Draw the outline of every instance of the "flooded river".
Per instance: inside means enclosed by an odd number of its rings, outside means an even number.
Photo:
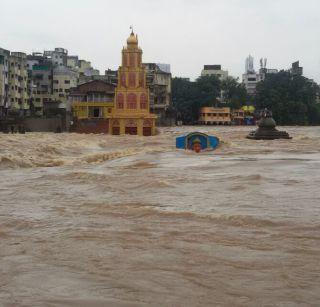
[[[0,306],[320,306],[320,127],[298,127],[284,128],[293,136],[293,140],[256,141],[244,139],[251,127],[198,127],[198,130],[219,136],[222,142],[216,151],[197,154],[175,150],[175,137],[193,129],[192,127],[162,128],[159,135],[151,137],[32,133],[24,135],[0,135]]]

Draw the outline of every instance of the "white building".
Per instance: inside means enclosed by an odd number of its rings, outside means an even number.
[[[254,65],[254,58],[250,55],[246,58],[245,63],[245,72],[242,77],[242,81],[244,84],[249,95],[254,95],[256,92],[256,88],[257,84],[260,80],[260,74],[255,72]]]
[[[248,94],[252,96],[255,95],[256,91],[257,84],[261,81],[265,80],[267,74],[279,73],[277,69],[269,69],[265,66],[267,66],[267,59],[260,59],[260,68],[258,73],[255,71],[254,66],[254,58],[250,55],[246,58],[245,65],[245,72],[242,77],[242,80],[246,88]]]
[[[51,60],[52,64],[55,66],[67,66],[67,62],[68,52],[66,49],[62,48],[55,48],[55,50],[53,51],[44,51],[44,56]]]
[[[259,81],[260,83],[261,79],[261,75],[259,73],[251,72],[253,73],[248,72],[244,74],[243,73],[242,79],[245,86],[248,94],[250,95],[254,95],[256,92],[256,87]]]
[[[222,70],[221,65],[204,65],[204,67],[201,73],[201,76],[213,76],[211,75],[217,76],[220,80],[224,81],[223,80],[227,79],[228,75],[228,71]]]
[[[64,108],[66,107],[66,103],[68,99],[70,88],[76,87],[78,83],[78,72],[67,67],[63,66],[59,66],[53,69],[53,94],[54,100],[60,102],[59,108]]]

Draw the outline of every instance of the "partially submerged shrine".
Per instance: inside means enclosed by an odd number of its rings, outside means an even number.
[[[217,147],[219,143],[219,139],[218,138],[214,136],[210,136],[204,133],[198,132],[193,132],[188,134],[180,136],[176,138],[176,148],[181,149],[192,150],[198,153],[199,152],[205,150],[213,150]]]
[[[274,119],[272,118],[272,114],[269,110],[265,109],[261,114],[261,118],[259,122],[258,123],[258,129],[249,133],[247,137],[248,139],[263,140],[285,139],[292,139],[286,131],[280,131],[276,129],[276,123]]]

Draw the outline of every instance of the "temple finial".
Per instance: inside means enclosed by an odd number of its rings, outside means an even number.
[[[130,26],[131,32],[131,34],[134,34],[133,29],[133,25]]]

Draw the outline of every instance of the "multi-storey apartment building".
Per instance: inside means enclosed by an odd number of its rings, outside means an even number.
[[[53,69],[53,99],[58,102],[59,102],[59,107],[62,108],[66,108],[69,94],[70,88],[76,87],[78,84],[78,72],[67,67],[63,66],[58,66]]]
[[[44,54],[43,54],[46,58],[52,62],[52,65],[57,66],[67,66],[68,51],[66,49],[62,48],[56,48],[52,51],[44,51]]]
[[[30,106],[29,104],[28,83],[27,58],[25,53],[19,52],[11,52],[11,54],[9,57],[9,87],[10,111],[15,113],[26,114],[29,110]]]
[[[68,54],[67,59],[67,67],[73,69],[77,70],[79,67],[79,57],[77,56],[69,56]]]
[[[52,101],[53,88],[52,84],[53,74],[53,68],[52,61],[46,57],[41,53],[35,53],[27,56],[27,63],[29,79],[28,82],[32,93],[31,100],[31,107],[36,115],[43,115],[44,104]]]
[[[159,121],[166,116],[166,112],[171,104],[171,78],[170,65],[168,64],[144,63],[143,65],[145,66],[147,75],[147,87],[149,88],[150,104],[150,109],[153,113],[157,115]]]
[[[6,114],[6,111],[8,107],[9,101],[9,71],[9,63],[10,51],[0,48],[0,117]]]
[[[259,72],[256,72],[254,68],[254,58],[250,55],[246,58],[245,65],[245,72],[242,77],[243,84],[245,85],[247,92],[250,96],[254,96],[256,93],[256,89],[257,85],[260,81],[264,81],[266,77],[266,75],[271,74],[277,73],[279,71],[276,69],[268,69],[266,65],[267,65],[267,59],[260,59],[260,67]]]
[[[222,69],[221,65],[204,65],[204,67],[201,73],[201,76],[211,76],[213,75],[219,78],[221,81],[227,79],[228,75],[228,71]]]

